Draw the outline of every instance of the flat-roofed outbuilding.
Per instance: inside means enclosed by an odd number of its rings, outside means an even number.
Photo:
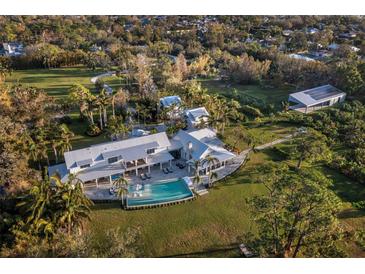
[[[334,105],[334,104],[343,102],[347,94],[342,91],[331,85],[324,85],[318,87],[290,94],[288,101],[294,104],[290,106],[290,109],[296,110],[304,113],[308,113],[318,109]]]

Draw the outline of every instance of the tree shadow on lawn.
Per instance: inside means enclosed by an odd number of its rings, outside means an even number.
[[[343,210],[343,211],[338,214],[338,216],[340,219],[357,218],[365,217],[365,210],[362,210],[350,208],[350,209]]]
[[[239,249],[238,247],[239,243],[232,243],[234,244],[219,246],[215,246],[208,248],[204,249],[201,251],[194,252],[188,253],[183,253],[166,256],[161,257],[163,258],[170,258],[199,257],[217,257],[215,258],[222,257],[240,257]],[[229,252],[229,256],[227,256],[228,254]]]

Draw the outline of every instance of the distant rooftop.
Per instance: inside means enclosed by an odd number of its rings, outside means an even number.
[[[163,107],[168,107],[174,105],[172,104],[179,105],[181,104],[181,98],[178,96],[167,96],[162,98],[161,97],[160,102]]]

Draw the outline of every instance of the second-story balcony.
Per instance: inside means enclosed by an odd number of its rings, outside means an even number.
[[[126,168],[128,169],[132,169],[136,167],[142,166],[147,164],[146,160],[144,159],[138,159],[136,163],[136,161],[131,162],[127,162],[126,164]]]

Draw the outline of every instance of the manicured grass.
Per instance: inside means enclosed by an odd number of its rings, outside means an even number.
[[[258,137],[259,141],[258,145],[268,143],[274,140],[279,139],[294,132],[295,131],[295,127],[286,124],[280,123],[275,123],[263,125],[254,126],[247,123],[243,125],[244,129],[253,134],[253,135]],[[224,143],[229,145],[234,146],[240,149],[240,151],[247,149],[248,147],[247,143],[240,139],[239,140],[235,131],[238,125],[233,125],[226,128],[222,139]]]
[[[81,66],[79,67],[75,67],[52,69],[42,69],[20,70],[14,71],[11,76],[6,79],[6,83],[10,84],[19,83],[25,86],[29,86],[42,89],[48,93],[49,95],[61,100],[66,98],[68,94],[68,89],[73,85],[71,84],[79,83],[90,89],[93,92],[95,92],[95,87],[93,83],[91,83],[90,79],[95,76],[104,72],[100,70],[93,71]],[[72,140],[73,149],[76,149],[86,147],[90,145],[102,142],[109,141],[105,134],[95,137],[86,136],[85,133],[87,126],[87,122],[80,122],[78,119],[78,112],[76,110],[69,114],[72,119],[72,123],[69,127],[75,135],[75,136]],[[109,79],[113,89],[118,87],[119,79],[116,77],[108,77],[104,82],[109,84]],[[97,113],[95,113],[95,120],[99,119],[96,117]]]
[[[288,87],[276,88],[262,87],[258,85],[244,85],[229,83],[227,86],[227,83],[222,81],[212,80],[201,80],[202,86],[208,89],[210,92],[222,95],[228,98],[235,98],[238,96],[244,96],[260,100],[264,102],[270,104],[274,104],[278,109],[282,101],[286,101],[288,97],[288,94],[293,92],[293,87],[287,86]]]
[[[19,70],[13,72],[11,76],[6,79],[6,83],[21,83],[22,85],[36,87],[45,90],[48,94],[57,98],[65,98],[68,93],[68,89],[73,85],[71,84],[79,83],[92,90],[94,90],[94,84],[90,83],[90,78],[99,74],[103,72],[100,70],[93,71],[83,67],[68,67],[70,68],[45,69],[41,69]]]

